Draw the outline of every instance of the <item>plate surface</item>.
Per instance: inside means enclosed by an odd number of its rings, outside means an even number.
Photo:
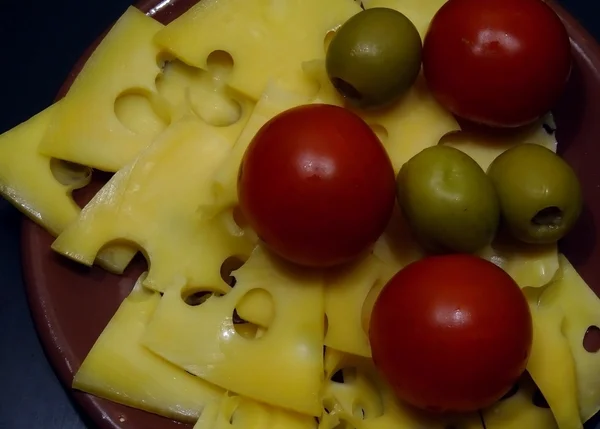
[[[30,220],[24,219],[22,231],[23,268],[29,302],[37,329],[46,352],[62,383],[69,391],[73,376],[88,352],[122,301],[127,296],[139,274],[147,267],[143,258],[138,257],[123,276],[115,276],[95,267],[90,269],[80,266],[54,254],[50,248],[53,238]],[[575,169],[583,185],[586,205],[582,216],[574,231],[559,246],[594,291],[600,296],[600,247],[595,244],[600,237],[600,134],[600,49],[593,38],[561,7],[552,4],[565,23],[571,37],[575,61],[575,66],[565,95],[555,110],[559,152]],[[183,428],[188,426],[157,416],[72,390],[74,399],[101,429],[156,429]],[[171,21],[192,6],[197,0],[147,0],[137,4],[138,8],[165,24]],[[76,192],[75,197],[79,204],[87,202],[109,177],[97,173],[90,186]],[[96,45],[92,45],[84,54],[69,76],[57,97],[62,97]]]

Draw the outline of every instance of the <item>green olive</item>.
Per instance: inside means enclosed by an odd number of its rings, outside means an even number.
[[[397,198],[402,212],[418,241],[430,252],[441,253],[473,253],[488,245],[494,238],[498,227],[500,216],[499,202],[492,182],[478,163],[465,153],[453,147],[442,145],[438,145],[423,150],[403,165],[397,177]]]
[[[554,243],[566,235],[576,222],[581,212],[583,201],[581,186],[573,169],[559,156],[543,146],[535,144],[518,144],[500,155],[489,165],[488,174],[495,186],[500,201],[502,220],[510,234],[520,241],[539,244]]]
[[[360,12],[352,17],[341,26],[332,39],[327,52],[326,65],[328,77],[341,95],[345,97],[351,105],[364,109],[382,107],[395,101],[413,85],[420,71],[422,44],[420,36],[414,24],[403,14],[393,9],[385,8],[372,8]]]

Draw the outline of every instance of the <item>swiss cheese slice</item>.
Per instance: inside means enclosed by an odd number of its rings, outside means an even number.
[[[370,111],[355,110],[374,130],[379,136],[387,151],[396,172],[413,156],[428,147],[438,144],[441,138],[448,133],[460,130],[460,126],[452,115],[438,104],[429,91],[421,74],[415,83],[401,99],[388,108]],[[306,74],[317,81],[321,85],[318,98],[329,104],[343,105],[344,101],[332,84],[326,74],[324,60],[314,60],[303,65]]]
[[[517,392],[513,395],[500,401],[491,407],[482,411],[486,429],[559,429],[551,411],[547,408],[535,405],[534,402],[534,397],[536,390],[536,386],[528,376],[524,376],[519,382]]]
[[[320,415],[320,391],[323,379],[324,304],[322,275],[287,266],[267,254],[261,247],[257,247],[246,263],[234,273],[237,282],[230,292],[222,296],[212,296],[200,305],[190,306],[181,298],[189,289],[170,289],[166,291],[144,335],[143,343],[152,351],[185,370],[228,390],[268,404],[315,416]],[[246,338],[237,331],[232,317],[237,304],[248,294],[257,288],[271,295],[275,310],[272,323],[259,338]]]
[[[327,318],[327,329],[324,344],[329,347],[348,353],[367,357],[371,356],[369,341],[363,316],[364,308],[368,295],[373,288],[382,279],[382,262],[374,256],[367,256],[365,259],[350,265],[326,273],[325,300],[325,311]],[[368,313],[370,317],[370,308]]]
[[[214,402],[197,422],[193,429],[310,429],[316,429],[317,425],[315,419],[311,416],[296,413],[255,401],[249,398],[226,392],[220,400]]]
[[[517,145],[525,143],[538,144],[556,152],[557,148],[557,141],[555,135],[556,126],[552,114],[549,113],[534,124],[523,129],[515,130],[498,131],[495,135],[489,132],[463,131],[446,135],[440,143],[454,147],[466,153],[476,161],[486,171],[494,159],[502,153],[511,148]]]
[[[145,328],[160,300],[160,294],[143,288],[139,279],[132,292],[123,302],[90,351],[75,375],[73,382],[73,388],[116,402],[182,421],[193,422],[197,420],[206,404],[221,397],[223,393],[221,389],[202,380],[169,363],[143,347],[140,342]]]
[[[451,427],[458,429],[482,429],[479,416],[475,413],[457,417],[443,417],[419,411],[399,401],[391,390],[379,376],[371,359],[346,354],[327,347],[325,355],[326,385],[323,391],[323,402],[324,410],[319,429],[332,429],[341,425],[349,428],[362,429],[446,429]],[[344,382],[338,382],[331,380],[333,375],[341,370]]]
[[[73,83],[67,95],[53,114],[52,120],[39,150],[46,155],[96,168],[101,170],[114,172],[131,162],[142,149],[149,145],[158,130],[164,127],[163,120],[167,119],[156,113],[161,112],[160,103],[156,97],[155,80],[160,71],[158,63],[159,48],[152,43],[152,37],[164,26],[131,6],[117,22],[93,53]],[[118,119],[117,113],[133,120],[142,122],[135,131]],[[115,112],[117,99],[123,97],[122,112]]]
[[[600,327],[600,300],[588,286],[564,255],[560,255],[561,276],[546,289],[540,300],[539,308],[552,307],[561,309],[564,319],[562,329],[563,334],[570,348],[570,352],[574,360],[575,371],[577,386],[577,397],[581,419],[585,422],[600,410],[600,377],[598,370],[600,355],[596,352],[587,352],[583,346],[583,340],[589,327]],[[557,362],[557,367],[551,369],[551,373],[555,374],[559,364],[565,366],[569,363]],[[563,384],[567,380],[562,380],[561,387],[561,393],[565,395]],[[564,400],[572,401],[572,397]]]
[[[76,220],[81,211],[72,198],[72,191],[88,184],[91,177],[90,169],[71,170],[68,166],[60,165],[58,161],[38,153],[38,145],[55,111],[60,106],[60,101],[16,127],[0,135],[0,194],[31,219],[43,227],[54,236],[58,235],[70,224]],[[137,251],[127,246],[114,245],[103,249],[97,257],[97,263],[111,272],[122,273]],[[58,169],[62,169],[62,183],[57,178]],[[53,175],[53,162],[56,168]]]
[[[324,57],[324,46],[326,34],[340,25],[360,10],[358,4],[349,0],[258,0],[250,2],[245,0],[202,0],[156,35],[156,43],[187,64],[206,69],[208,56],[214,51],[225,51],[232,56],[234,65],[229,83],[231,87],[255,100],[259,99],[270,79],[300,68],[301,62]]]
[[[576,380],[575,365],[567,339],[564,333],[565,315],[559,305],[543,294],[539,300],[531,300],[531,309],[533,321],[533,343],[527,369],[534,381],[541,391],[552,411],[560,429],[582,429],[582,423],[579,415]],[[552,284],[547,287],[552,288]]]
[[[210,198],[209,180],[234,143],[223,135],[232,131],[211,126],[193,117],[186,117],[171,126],[133,162],[113,176],[84,209],[79,218],[64,231],[53,243],[54,250],[76,261],[88,265],[92,262],[99,249],[111,242],[127,242],[141,248],[151,265],[145,285],[161,292],[173,285],[183,285],[190,282],[196,285],[210,285],[225,291],[227,286],[220,278],[220,266],[227,257],[234,255],[248,256],[254,246],[234,224],[231,211],[203,221],[196,210]],[[244,119],[231,126],[241,130]]]
[[[423,39],[429,27],[430,22],[439,9],[445,4],[447,0],[421,0],[417,1],[413,0],[362,0],[362,3],[366,9],[377,7],[388,7],[399,11],[409,18],[415,26]]]

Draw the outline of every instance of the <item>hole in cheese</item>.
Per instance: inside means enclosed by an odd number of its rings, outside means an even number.
[[[275,315],[275,304],[272,296],[267,290],[259,288],[251,290],[243,296],[237,304],[234,313],[234,319],[237,314],[238,318],[262,328],[267,329],[271,324]]]
[[[181,292],[181,298],[187,305],[192,306],[198,306],[204,303],[209,299],[214,296],[219,297],[223,295],[216,291],[212,290],[208,288],[190,287],[184,287]]]
[[[207,65],[207,70],[217,79],[226,79],[229,75],[233,69],[234,65],[234,60],[230,53],[222,50],[215,50],[209,54],[206,61]]]
[[[253,323],[248,322],[243,324],[234,324],[234,328],[237,334],[246,339],[252,340],[261,338],[266,332],[266,329],[259,326]]]
[[[329,46],[332,40],[336,33],[336,31],[335,30],[331,30],[327,32],[324,38],[324,52],[327,53]]]
[[[586,351],[590,353],[597,353],[600,349],[600,328],[596,326],[589,326],[585,333],[583,340],[583,346]]]
[[[237,281],[235,277],[231,273],[235,271],[242,267],[246,261],[247,257],[235,255],[229,257],[222,262],[220,269],[220,275],[223,281],[231,287],[234,287]]]
[[[383,125],[379,124],[370,124],[370,126],[374,133],[375,133],[382,144],[386,144],[388,137],[388,132],[386,128]]]
[[[541,391],[538,387],[536,387],[532,396],[532,402],[536,407],[543,408],[550,408],[544,396]]]
[[[120,122],[128,129],[134,133],[143,136],[153,138],[162,132],[167,127],[168,122],[159,111],[158,104],[146,90],[127,90],[116,98],[114,105],[114,112]]]
[[[74,163],[53,158],[50,160],[50,169],[55,179],[60,183],[72,189],[79,189],[84,187],[91,181],[92,169],[89,167]]]
[[[168,102],[171,110],[180,114],[190,111],[205,122],[216,127],[225,127],[235,124],[240,118],[242,114],[242,108],[240,103],[231,97],[231,92],[226,85],[227,61],[221,59],[217,54],[217,60],[215,60],[209,71],[190,66],[178,60],[167,61],[155,81],[156,88],[161,97]]]

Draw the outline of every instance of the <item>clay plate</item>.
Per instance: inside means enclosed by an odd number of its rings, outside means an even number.
[[[156,429],[183,428],[188,426],[154,415],[71,390],[72,379],[86,355],[122,301],[128,294],[138,276],[146,267],[142,258],[137,258],[127,271],[125,276],[112,275],[98,268],[81,267],[53,253],[50,248],[53,238],[30,220],[24,219],[22,231],[22,250],[24,277],[34,321],[49,359],[63,384],[93,422],[103,429]],[[586,207],[577,227],[561,245],[561,249],[595,292],[600,296],[600,247],[595,244],[600,238],[600,232],[596,227],[600,222],[600,120],[600,50],[591,36],[563,8],[551,3],[564,21],[571,36],[575,65],[566,94],[555,110],[560,154],[573,166],[583,184]],[[166,24],[187,10],[197,0],[146,0],[137,4],[138,8]],[[84,204],[108,180],[108,175],[96,174],[91,185],[76,193],[77,203]],[[68,77],[58,96],[62,98],[97,43],[87,50]],[[591,429],[595,424],[591,421],[585,426]]]

